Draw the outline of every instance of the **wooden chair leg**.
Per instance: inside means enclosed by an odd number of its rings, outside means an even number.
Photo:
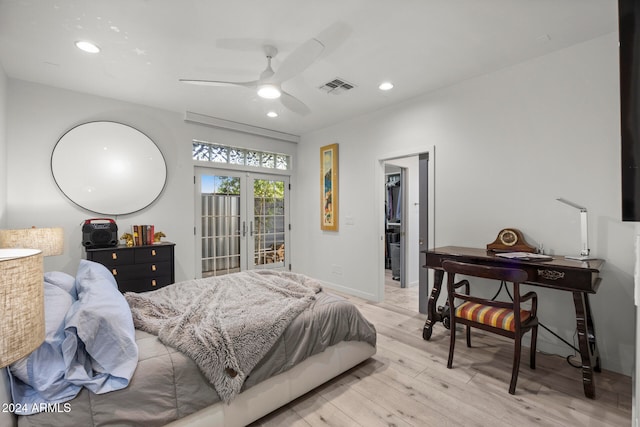
[[[537,341],[537,337],[538,327],[536,326],[532,328],[531,332],[532,336],[531,335],[530,354],[530,367],[531,369],[535,369],[536,365],[536,355]]]
[[[453,318],[453,316],[451,316],[450,329],[450,341],[449,354],[448,359],[447,368],[452,368],[453,357],[455,345],[456,333],[456,324]]]
[[[521,336],[519,337],[515,337],[514,342],[514,356],[513,363],[512,374],[509,391],[510,394],[515,394],[516,385],[518,376],[519,370],[521,351]]]

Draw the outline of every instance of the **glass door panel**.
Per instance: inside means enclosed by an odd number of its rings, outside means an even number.
[[[270,177],[268,179],[260,178],[253,178],[253,216],[252,223],[254,228],[250,234],[253,240],[253,268],[270,268],[285,267],[285,263],[288,232],[288,225],[286,203],[286,190],[288,190],[288,178]]]
[[[199,173],[200,232],[195,234],[200,236],[201,266],[201,277],[215,276],[240,271],[242,259],[241,222],[242,195],[241,190],[241,177],[230,175],[218,175]]]

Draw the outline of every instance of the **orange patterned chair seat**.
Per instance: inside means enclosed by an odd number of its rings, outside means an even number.
[[[515,331],[514,316],[513,310],[486,305],[468,301],[463,303],[456,308],[455,316],[461,318],[491,326],[509,331]],[[522,323],[526,322],[531,316],[531,311],[520,309],[520,318]]]

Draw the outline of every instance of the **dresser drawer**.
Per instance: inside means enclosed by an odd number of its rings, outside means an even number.
[[[172,283],[171,276],[159,276],[161,277],[149,278],[144,278],[125,280],[119,280],[118,283],[119,290],[124,293],[125,292],[145,292],[155,290],[168,285]]]
[[[135,248],[134,253],[135,263],[145,263],[159,261],[168,261],[172,258],[173,248],[172,246],[149,246],[151,247]]]
[[[88,253],[88,259],[92,261],[97,262],[104,265],[108,267],[126,264],[134,264],[134,255],[133,251],[130,251],[118,249],[114,249],[112,250],[105,250],[95,251]]]
[[[120,279],[124,280],[140,278],[151,278],[159,276],[171,276],[171,263],[168,261],[161,261],[163,262],[126,265],[113,266],[110,270],[118,282]]]

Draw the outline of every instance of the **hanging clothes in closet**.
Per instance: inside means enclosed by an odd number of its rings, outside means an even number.
[[[390,176],[388,181],[386,185],[387,187],[387,220],[391,222],[399,222],[402,217],[401,207],[402,209],[402,194],[401,183],[398,175],[397,180],[391,178],[396,176]]]

